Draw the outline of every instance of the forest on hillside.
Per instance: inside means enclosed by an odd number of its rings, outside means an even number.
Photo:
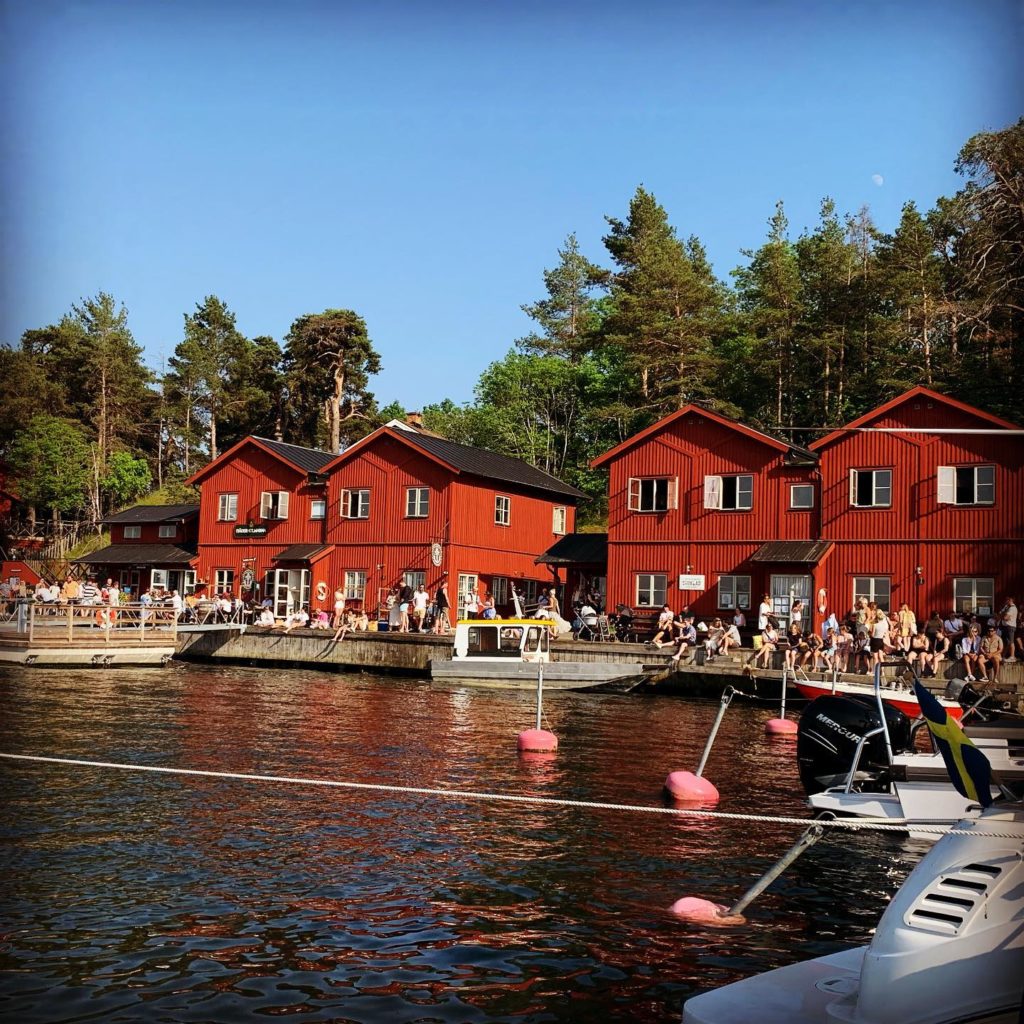
[[[608,215],[603,254],[585,254],[570,234],[525,310],[534,326],[481,374],[471,404],[448,400],[422,409],[425,426],[451,439],[517,456],[581,488],[594,498],[583,520],[601,520],[604,478],[587,467],[591,459],[674,409],[693,401],[802,444],[912,386],[924,384],[1012,420],[1023,413],[1021,368],[1024,319],[1024,118],[1005,129],[969,138],[954,163],[964,186],[924,212],[908,201],[893,233],[878,231],[867,208],[844,214],[826,197],[814,228],[791,238],[783,203],[778,202],[759,244],[743,252],[729,282],[716,278],[699,237],[683,237],[652,193],[638,187],[623,218]],[[0,347],[0,463],[29,514],[91,522],[159,487],[170,497],[185,497],[182,480],[249,433],[336,451],[407,410],[378,400],[370,386],[382,363],[363,317],[347,307],[297,315],[285,338],[242,336],[226,300],[209,294],[184,316],[182,336],[162,375],[147,367],[123,304],[104,292],[74,303],[58,323],[27,330],[18,343]]]

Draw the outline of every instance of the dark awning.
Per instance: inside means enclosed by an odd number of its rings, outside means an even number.
[[[297,562],[312,563],[318,560],[330,551],[332,546],[319,543],[293,544],[274,555],[273,562]]]
[[[765,543],[751,556],[750,561],[756,563],[790,563],[817,564],[832,546],[832,542],[827,540],[812,541],[778,541]]]
[[[197,558],[196,554],[174,545],[160,544],[121,544],[108,546],[73,560],[75,563],[91,565],[122,565],[187,566]]]
[[[605,565],[607,561],[607,533],[573,533],[563,537],[544,553],[535,559],[535,564],[558,565]]]

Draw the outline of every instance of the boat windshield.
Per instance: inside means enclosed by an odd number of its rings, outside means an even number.
[[[520,657],[523,632],[523,626],[482,626],[471,626],[468,631],[467,655],[471,656],[476,655]]]

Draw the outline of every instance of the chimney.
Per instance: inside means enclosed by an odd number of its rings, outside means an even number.
[[[406,424],[411,427],[418,429],[422,429],[423,425],[423,420],[422,413],[417,411],[418,412],[409,412],[406,416]]]

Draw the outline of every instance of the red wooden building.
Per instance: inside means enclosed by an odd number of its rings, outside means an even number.
[[[1013,424],[926,388],[917,387],[814,442],[810,447],[819,456],[822,487],[820,537],[832,544],[822,581],[830,608],[840,613],[862,594],[892,608],[905,600],[920,618],[937,609],[944,616],[954,607],[986,615],[999,610],[1009,593],[1020,599],[1024,584],[1024,439]]]
[[[257,437],[246,437],[192,476],[187,482],[201,488],[197,571],[199,587],[211,593],[240,593],[245,597],[266,595],[274,599],[276,615],[284,615],[296,605],[310,603],[312,576],[329,549],[325,542],[327,507],[327,478],[323,469],[335,458],[331,453]]]
[[[538,586],[550,581],[535,560],[559,538],[573,531],[580,491],[517,459],[456,443],[406,425],[392,423],[373,432],[340,454],[324,471],[329,474],[327,540],[331,551],[317,580],[343,588],[349,600],[362,600],[367,608],[378,607],[393,586],[422,584],[432,593],[443,578],[449,582],[450,599],[462,609],[468,592],[492,593],[500,612],[512,611],[512,586],[516,586],[528,603],[536,599]]]
[[[598,458],[592,465],[609,468],[608,601],[638,608],[688,604],[703,618],[738,608],[756,610],[763,592],[770,594],[776,612],[784,621],[796,596],[815,608],[843,615],[861,594],[887,607],[907,601],[919,617],[956,606],[987,614],[1010,593],[1020,596],[1024,582],[1024,439],[1012,424],[924,388],[915,388],[802,449],[692,405],[676,412]]]
[[[151,588],[176,590],[183,595],[195,589],[196,576],[195,567],[198,534],[199,506],[192,504],[137,506],[108,517],[102,523],[110,529],[111,544],[75,560],[82,571],[102,581],[108,578],[118,582],[120,588],[135,598],[144,590]]]
[[[809,569],[820,556],[815,537],[817,509],[816,457],[809,452],[697,406],[686,406],[600,456],[591,465],[609,468],[608,607],[622,603],[638,609],[657,608],[666,602],[677,610],[686,605],[703,617],[738,609],[756,608],[762,592],[773,593],[779,614],[787,614],[791,596],[810,597]]]

